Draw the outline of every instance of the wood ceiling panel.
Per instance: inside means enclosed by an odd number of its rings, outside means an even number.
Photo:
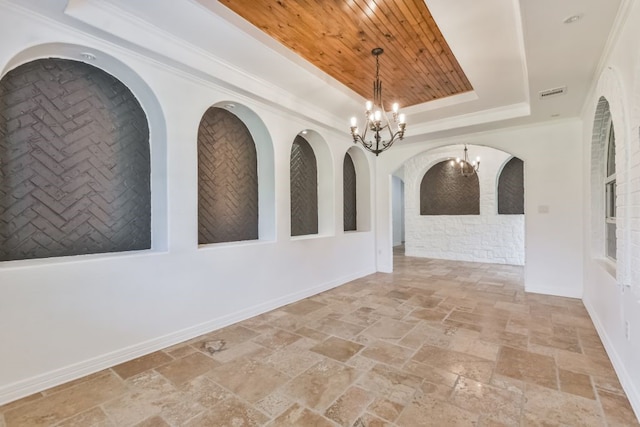
[[[367,99],[372,98],[372,87],[375,71],[375,59],[371,54],[372,48],[381,47],[386,51],[380,58],[380,76],[383,83],[383,97],[387,110],[394,101],[405,107],[473,90],[471,85],[449,47],[423,0],[218,0],[224,5],[320,69]]]

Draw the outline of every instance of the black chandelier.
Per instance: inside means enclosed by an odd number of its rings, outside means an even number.
[[[374,96],[373,101],[367,101],[365,114],[366,122],[364,127],[364,131],[361,135],[357,126],[357,121],[356,117],[351,117],[351,134],[355,143],[361,143],[365,149],[377,155],[390,148],[397,139],[402,140],[406,129],[405,115],[398,112],[399,105],[395,102],[392,107],[392,121],[390,121],[384,109],[382,99],[382,84],[379,78],[379,56],[384,52],[382,48],[378,47],[371,51],[372,55],[376,57],[376,72],[373,87]],[[387,128],[389,136],[386,141],[381,133]],[[368,131],[373,132],[373,139],[367,142],[367,135]],[[392,130],[392,123],[397,126],[397,130]]]
[[[456,158],[455,160],[451,160],[451,166],[459,165],[461,173],[464,177],[468,177],[475,174],[479,171],[480,163],[480,157],[477,157],[475,161],[469,163],[468,154],[468,150],[466,144],[464,146],[464,159]]]

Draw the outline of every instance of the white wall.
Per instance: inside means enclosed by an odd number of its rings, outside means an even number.
[[[567,120],[532,126],[512,128],[451,138],[426,141],[416,144],[401,143],[394,149],[379,157],[377,168],[377,226],[378,270],[392,272],[391,240],[391,222],[389,216],[391,174],[411,158],[432,149],[445,146],[465,144],[492,147],[509,153],[523,160],[524,166],[526,224],[525,229],[525,287],[526,291],[572,297],[582,297],[582,267],[583,229],[582,208],[583,168],[580,162],[568,162],[567,158],[582,158],[582,130],[580,120]]]
[[[46,50],[60,48],[63,57],[76,58],[85,50],[97,54],[95,64],[130,84],[149,116],[156,118],[151,130],[154,234],[153,247],[150,251],[6,262],[0,265],[0,404],[198,335],[338,285],[375,271],[373,231],[343,233],[342,228],[342,167],[344,153],[353,145],[348,138],[286,109],[218,84],[225,74],[209,79],[205,73],[190,74],[113,44],[0,4],[0,71],[34,58],[24,54],[17,62],[11,59],[29,47],[53,43]],[[273,165],[265,165],[275,176],[266,196],[273,202],[259,205],[269,221],[261,221],[261,227],[272,228],[260,233],[261,241],[223,244],[197,247],[197,129],[202,115],[209,106],[229,101],[245,107],[262,120],[271,140],[256,142],[272,144]],[[328,173],[324,178],[322,223],[326,225],[319,236],[290,239],[289,160],[291,145],[297,133],[304,129],[313,129],[326,146],[325,164],[318,168]],[[364,194],[361,200],[370,201],[363,213],[372,212],[371,198]],[[365,230],[373,220],[359,217]],[[372,181],[372,176],[359,175],[358,180]],[[370,161],[371,156],[358,156],[355,160]],[[233,75],[233,79],[250,79],[245,75]],[[372,168],[356,166],[371,175]],[[146,102],[146,98],[156,98],[155,104]]]
[[[584,228],[583,233],[585,242],[583,278],[584,282],[584,302],[593,320],[637,416],[640,417],[640,327],[640,89],[640,2],[628,2],[628,9],[622,13],[615,40],[606,56],[602,74],[598,78],[594,90],[587,97],[583,114],[583,154],[584,161],[583,180],[586,184],[583,199]],[[596,238],[603,235],[604,220],[600,221],[603,209],[596,205],[604,185],[597,182],[592,185],[591,178],[594,168],[603,167],[601,159],[591,158],[592,134],[597,102],[603,95],[609,103],[616,136],[616,177],[618,189],[617,204],[617,263],[613,265],[605,260],[602,239]]]
[[[404,209],[405,205],[404,182],[398,177],[394,175],[392,183],[393,186],[392,191],[392,196],[393,198],[392,205],[393,235],[393,246],[397,246],[403,244],[405,240],[405,225],[404,216],[405,218]]]
[[[512,156],[507,153],[488,147],[473,145],[468,146],[470,159],[481,158],[481,168],[478,172],[480,199],[480,215],[420,215],[420,186],[425,173],[437,163],[462,156],[464,146],[457,145],[438,148],[422,153],[411,158],[404,164],[405,190],[406,255],[412,256],[454,260],[519,265],[524,265],[524,215],[497,215],[497,189],[498,177],[504,165]]]

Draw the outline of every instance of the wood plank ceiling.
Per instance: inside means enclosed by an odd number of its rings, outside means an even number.
[[[383,99],[387,110],[393,102],[398,102],[402,108],[472,90],[471,85],[450,49],[423,0],[218,0],[224,5],[317,67],[365,98],[372,99],[375,73],[375,59],[370,52],[373,48],[382,47],[385,53],[380,56],[380,75],[383,85]]]

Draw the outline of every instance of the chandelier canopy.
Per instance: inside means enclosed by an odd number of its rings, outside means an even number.
[[[451,159],[451,165],[456,166],[454,165],[459,165],[461,173],[463,176],[467,177],[477,173],[479,171],[480,163],[480,157],[477,157],[475,161],[469,163],[468,154],[468,150],[466,144],[464,146],[464,158],[462,159],[458,157],[455,160]]]
[[[355,143],[361,143],[365,149],[373,153],[377,156],[382,152],[390,148],[395,141],[403,139],[406,126],[405,118],[405,114],[399,114],[399,107],[397,103],[392,104],[392,120],[390,121],[383,105],[382,94],[382,83],[379,78],[379,56],[384,52],[382,48],[378,47],[371,51],[372,55],[376,58],[376,67],[375,80],[373,86],[373,101],[367,101],[365,107],[365,119],[364,132],[360,134],[357,124],[356,116],[351,118],[351,134]],[[367,132],[372,131],[372,139],[367,141]],[[385,140],[385,128],[388,132],[388,138]]]

